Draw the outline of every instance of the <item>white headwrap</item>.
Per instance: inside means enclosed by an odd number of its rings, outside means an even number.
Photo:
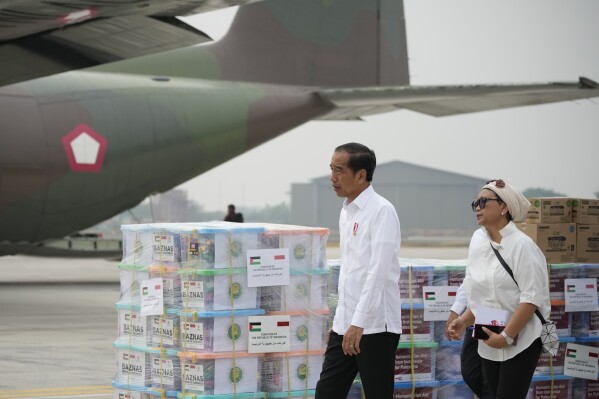
[[[500,179],[491,182],[482,187],[484,189],[488,189],[494,192],[499,198],[505,202],[512,218],[516,222],[521,221],[525,219],[531,204],[525,196],[518,190],[516,188]]]

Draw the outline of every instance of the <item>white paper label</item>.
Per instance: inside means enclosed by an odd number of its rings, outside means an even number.
[[[166,359],[154,358],[152,366],[152,380],[154,384],[163,385],[174,386],[174,368],[172,359]]]
[[[594,311],[599,310],[597,292],[597,278],[587,278],[583,279],[564,279],[565,303],[565,312],[586,311]]]
[[[289,248],[281,248],[277,249],[247,250],[247,259],[248,287],[278,286],[289,285]]]
[[[174,330],[173,321],[174,320],[158,316],[153,318],[152,333],[152,340],[154,344],[174,345]]]
[[[597,380],[599,353],[599,348],[592,347],[570,343],[568,343],[566,349],[564,360],[564,375],[594,380]]]
[[[182,303],[184,308],[188,307],[201,308],[205,308],[205,298],[203,282],[201,281],[184,281],[182,289]]]
[[[446,321],[450,315],[451,307],[455,301],[458,287],[454,286],[423,286],[424,321]]]
[[[186,347],[196,349],[204,349],[203,323],[193,322],[189,322],[187,323],[183,323],[184,339],[186,342]]]
[[[169,235],[153,234],[152,249],[153,259],[159,261],[168,261],[173,262],[175,261],[174,248],[173,236]]]
[[[185,374],[184,377],[184,386],[185,390],[205,391],[205,382],[204,378],[203,365],[185,364],[184,369]]]
[[[141,378],[144,376],[145,370],[145,355],[143,355],[127,352],[122,352],[119,361],[119,367],[123,376],[128,376],[132,379]]]
[[[254,353],[286,352],[290,351],[290,315],[279,315],[277,316],[248,316],[249,340],[249,344],[248,353]]]
[[[146,318],[140,316],[137,312],[131,311],[124,312],[123,311],[119,313],[120,335],[123,336],[129,336],[135,338],[141,338],[145,336],[146,330],[145,332]]]
[[[141,281],[141,316],[158,315],[163,314],[164,303],[163,294],[163,282],[161,278],[152,279]]]

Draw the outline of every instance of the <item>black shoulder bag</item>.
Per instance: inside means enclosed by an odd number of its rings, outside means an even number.
[[[559,344],[559,338],[557,334],[556,324],[551,321],[545,320],[537,308],[534,312],[540,320],[542,325],[541,337],[543,352],[551,354],[553,356],[557,355]],[[491,247],[502,265],[506,271],[512,278],[518,287],[518,283],[515,279],[512,271],[500,254],[491,243]]]

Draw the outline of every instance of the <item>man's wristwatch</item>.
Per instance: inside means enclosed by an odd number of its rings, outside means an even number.
[[[504,332],[506,331],[501,331],[501,335],[505,340],[507,345],[512,345],[514,341],[515,340],[511,337],[507,335],[508,334]]]

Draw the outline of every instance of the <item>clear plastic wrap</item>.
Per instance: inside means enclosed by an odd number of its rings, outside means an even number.
[[[459,286],[465,277],[465,260],[400,259],[401,268],[402,334],[396,353],[395,387],[394,398],[461,399],[471,399],[475,394],[465,385],[460,372],[460,357],[463,341],[449,341],[445,335],[445,320],[425,321],[424,313],[425,295],[424,287]],[[526,399],[583,399],[599,397],[599,382],[563,375],[567,344],[572,343],[599,348],[599,311],[579,312],[566,312],[564,298],[564,279],[569,278],[594,278],[598,275],[599,265],[575,264],[548,265],[550,279],[552,312],[550,319],[556,323],[560,340],[560,346],[557,356],[541,355]],[[329,260],[330,287],[336,287],[339,271],[340,260]],[[364,395],[360,379],[358,375],[347,398],[363,399]],[[326,300],[333,311],[337,301],[337,293],[330,290]]]
[[[116,306],[118,322],[117,336],[114,344],[117,368],[113,385],[117,399],[147,399],[153,397],[174,397],[194,399],[262,398],[281,397],[313,398],[315,385],[320,373],[325,335],[329,325],[329,310],[327,303],[329,276],[326,258],[327,229],[273,224],[241,224],[222,222],[199,223],[123,225],[123,259],[119,266],[121,281],[121,296]],[[283,316],[289,331],[289,352],[250,353],[248,339],[251,328],[250,318],[258,316]],[[286,259],[289,270],[289,284],[249,286],[248,251],[283,249],[278,256]],[[162,314],[143,315],[143,299],[150,281],[160,287]]]
[[[341,261],[326,258],[327,230],[297,226],[211,222],[194,224],[152,224],[123,226],[123,260],[119,266],[121,281],[121,296],[116,306],[118,328],[114,345],[117,369],[113,385],[117,399],[148,399],[154,397],[175,397],[187,399],[272,398],[314,398],[314,390],[322,365],[326,331],[330,328],[338,300],[337,287]],[[473,394],[463,382],[460,372],[460,355],[463,341],[449,341],[445,336],[445,320],[425,320],[426,297],[437,287],[458,287],[464,279],[466,260],[406,259],[402,258],[400,287],[402,307],[402,334],[396,353],[395,388],[394,398],[472,398]],[[561,344],[557,356],[541,355],[529,392],[528,399],[555,398],[599,398],[599,382],[563,375],[567,343],[599,347],[599,311],[566,312],[563,292],[565,278],[596,278],[599,274],[599,265],[564,264],[548,266],[551,290],[552,310],[550,319],[556,323]],[[249,287],[248,250],[285,249],[289,257],[289,284]],[[253,316],[286,316],[289,321],[289,352],[250,353],[247,342]],[[162,282],[164,309],[161,315],[141,316],[142,285],[151,278]],[[358,375],[347,398],[364,398]]]

